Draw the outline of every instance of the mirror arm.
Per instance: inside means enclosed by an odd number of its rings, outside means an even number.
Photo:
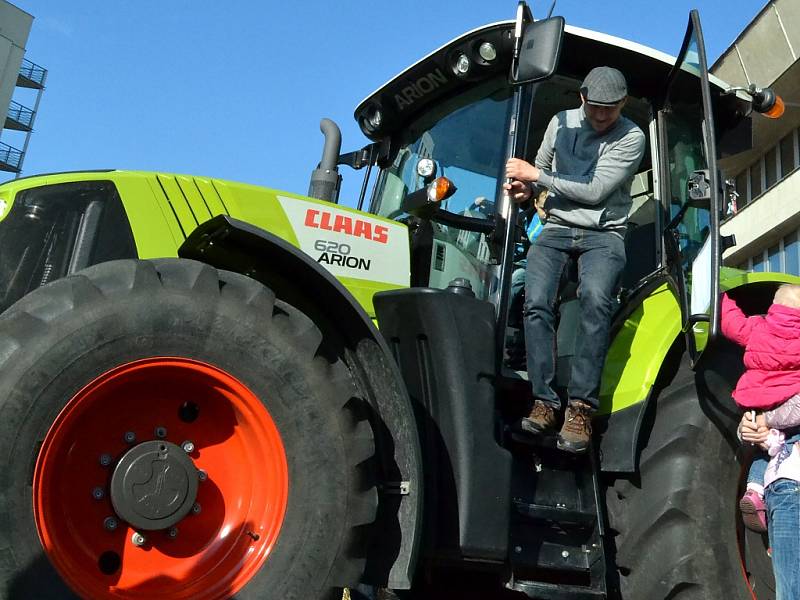
[[[688,325],[692,325],[697,323],[701,323],[705,322],[706,323],[710,322],[710,316],[707,314],[702,313],[698,314],[693,314],[688,317]]]
[[[371,143],[359,150],[339,155],[337,161],[337,165],[347,165],[355,170],[359,170],[366,166],[372,166],[376,164],[378,156],[378,143]]]
[[[496,228],[494,215],[489,215],[488,218],[478,218],[459,215],[443,209],[439,209],[430,216],[430,220],[441,224],[472,232],[483,233],[488,235],[492,233]]]

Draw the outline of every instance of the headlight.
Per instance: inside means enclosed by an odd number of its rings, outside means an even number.
[[[489,42],[484,42],[479,45],[478,53],[482,59],[488,62],[491,62],[495,60],[497,56],[497,51],[493,44]]]
[[[453,67],[455,74],[459,76],[465,76],[469,71],[471,66],[471,62],[467,55],[461,52],[457,57]]]
[[[429,178],[434,176],[436,172],[436,164],[432,159],[428,158],[423,158],[418,161],[417,166],[417,173],[420,177],[425,178]]]

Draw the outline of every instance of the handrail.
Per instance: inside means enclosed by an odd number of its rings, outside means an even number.
[[[17,102],[12,100],[9,105],[9,108],[6,116],[27,127],[31,126],[33,119],[33,110]]]
[[[19,169],[22,160],[23,152],[0,141],[0,163],[3,163],[15,169]]]
[[[43,84],[47,71],[47,70],[27,59],[23,58],[22,64],[20,68],[19,74],[28,79],[38,84]]]

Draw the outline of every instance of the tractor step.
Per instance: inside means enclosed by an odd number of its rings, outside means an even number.
[[[607,594],[603,591],[588,589],[581,586],[567,585],[541,582],[517,580],[507,584],[507,588],[524,593],[530,598],[540,600],[592,600],[605,599]]]
[[[513,453],[511,525],[509,540],[509,552],[512,577],[508,586],[533,598],[550,600],[606,597],[606,561],[603,540],[604,533],[603,500],[600,493],[595,449],[591,448],[586,454],[577,456],[554,449],[544,439],[535,444],[517,443],[512,435]]]
[[[518,514],[531,519],[559,524],[566,527],[572,526],[579,527],[593,527],[597,518],[596,512],[591,511],[571,509],[561,504],[555,506],[532,503],[528,503],[521,500],[515,499],[512,503]]]

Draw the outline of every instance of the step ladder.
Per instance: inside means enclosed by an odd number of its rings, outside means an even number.
[[[574,455],[560,451],[555,447],[555,438],[537,438],[522,432],[511,432],[511,445],[514,450],[514,463],[509,550],[511,573],[505,587],[524,593],[530,598],[540,600],[590,600],[607,598],[606,557],[604,546],[604,505],[598,478],[598,463],[594,446],[582,455]]]

